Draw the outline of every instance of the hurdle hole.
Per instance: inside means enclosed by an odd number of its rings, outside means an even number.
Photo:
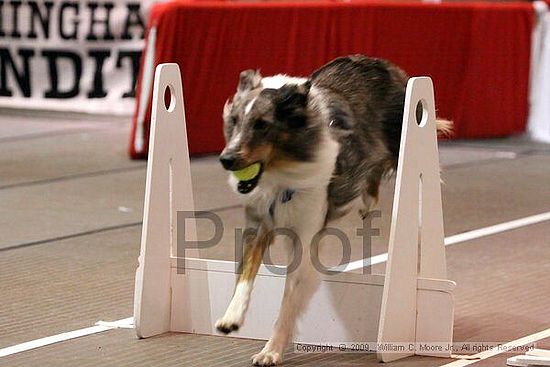
[[[175,102],[176,102],[174,90],[173,86],[169,84],[170,85],[167,85],[164,91],[164,105],[166,109],[168,112],[172,112],[174,110],[175,106]]]
[[[424,99],[420,99],[422,100],[419,100],[416,106],[416,121],[419,127],[424,127],[426,124],[428,117],[428,111],[426,106],[426,102]]]

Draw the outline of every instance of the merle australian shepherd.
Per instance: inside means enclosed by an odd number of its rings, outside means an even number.
[[[283,351],[292,338],[296,321],[319,284],[319,277],[310,260],[309,244],[315,235],[329,223],[355,209],[364,217],[376,202],[381,180],[397,167],[406,86],[408,77],[400,68],[385,60],[356,55],[336,59],[317,70],[308,79],[281,75],[264,77],[256,70],[242,71],[236,94],[226,102],[223,114],[226,146],[219,158],[225,170],[237,171],[257,163],[261,166],[255,176],[241,182],[231,173],[229,183],[245,200],[246,228],[254,234],[245,237],[244,253],[234,294],[225,314],[217,321],[216,326],[220,332],[227,333],[237,330],[243,325],[255,277],[266,249],[274,241],[273,229],[282,227],[292,230],[301,242],[302,260],[298,267],[287,275],[281,309],[271,337],[262,350],[251,358],[254,364],[262,366],[280,364],[282,360]],[[285,246],[291,255],[296,242],[287,238]],[[447,130],[451,124],[440,119],[437,130]]]

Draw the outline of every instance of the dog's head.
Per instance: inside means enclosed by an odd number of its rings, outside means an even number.
[[[220,160],[224,168],[231,171],[238,171],[257,163],[261,166],[259,172],[252,178],[248,177],[245,181],[238,184],[238,192],[247,193],[253,190],[259,181],[263,171],[275,170],[291,163],[312,161],[314,153],[314,147],[319,139],[319,130],[314,122],[315,118],[308,105],[311,82],[308,80],[288,78],[289,83],[274,86],[261,76],[259,72],[254,70],[242,71],[236,94],[226,102],[223,114],[226,145],[220,156]]]

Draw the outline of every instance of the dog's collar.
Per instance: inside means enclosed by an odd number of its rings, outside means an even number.
[[[295,192],[295,190],[291,189],[287,189],[283,191],[281,195],[278,195],[276,199],[272,202],[269,208],[269,212],[272,217],[273,217],[276,204],[277,204],[278,198],[282,204],[289,202],[292,198]]]

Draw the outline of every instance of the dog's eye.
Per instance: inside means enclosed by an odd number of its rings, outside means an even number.
[[[235,117],[231,117],[230,120],[231,125],[234,126],[237,124],[237,118]]]
[[[268,126],[268,122],[264,120],[260,119],[259,119],[255,121],[253,127],[255,130],[259,130],[260,131],[265,130]]]

